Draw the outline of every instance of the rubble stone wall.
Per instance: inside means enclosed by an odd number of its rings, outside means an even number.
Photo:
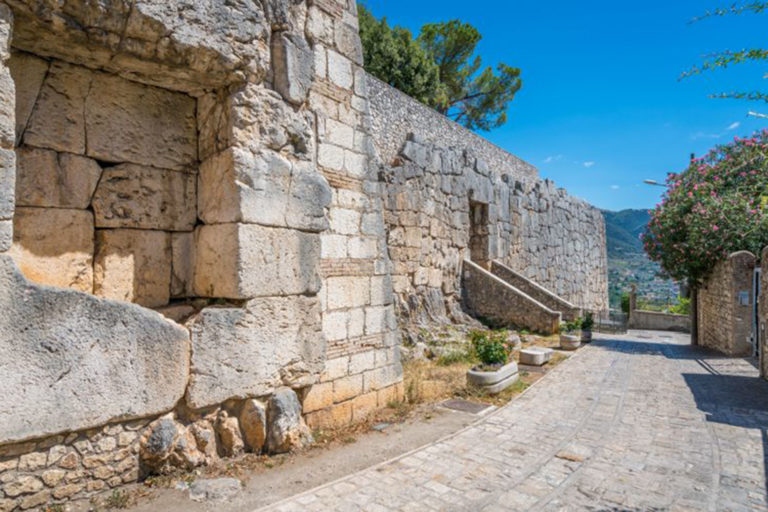
[[[755,256],[747,251],[740,251],[730,255],[726,260],[718,263],[704,285],[698,291],[698,345],[711,348],[730,356],[751,356],[752,349],[750,338],[752,331],[752,312],[754,297],[752,280],[756,261]]]

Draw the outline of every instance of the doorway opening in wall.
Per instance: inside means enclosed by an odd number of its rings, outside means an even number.
[[[490,260],[489,249],[488,204],[478,202],[474,201],[470,201],[470,259],[475,263],[482,266],[486,266]]]

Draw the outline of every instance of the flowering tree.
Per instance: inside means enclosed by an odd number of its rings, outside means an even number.
[[[730,144],[717,146],[702,158],[693,160],[687,170],[677,174],[668,174],[667,191],[661,201],[651,213],[651,219],[646,233],[642,236],[645,249],[651,259],[660,263],[663,271],[675,280],[686,281],[694,287],[703,282],[716,264],[734,251],[747,250],[759,255],[762,248],[768,244],[768,129],[747,138],[737,138]]]

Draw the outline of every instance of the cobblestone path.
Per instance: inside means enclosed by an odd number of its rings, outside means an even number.
[[[765,469],[768,449],[768,383],[759,379],[754,363],[743,359],[728,359],[688,345],[685,337],[663,333],[634,334],[600,339],[580,351],[517,400],[462,432],[402,457],[268,507],[269,511],[431,511],[598,510],[602,511],[701,510],[767,510]]]

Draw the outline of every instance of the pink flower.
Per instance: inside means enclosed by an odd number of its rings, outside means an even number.
[[[716,225],[713,225],[712,228],[713,231],[718,231],[719,229],[720,228]]]

